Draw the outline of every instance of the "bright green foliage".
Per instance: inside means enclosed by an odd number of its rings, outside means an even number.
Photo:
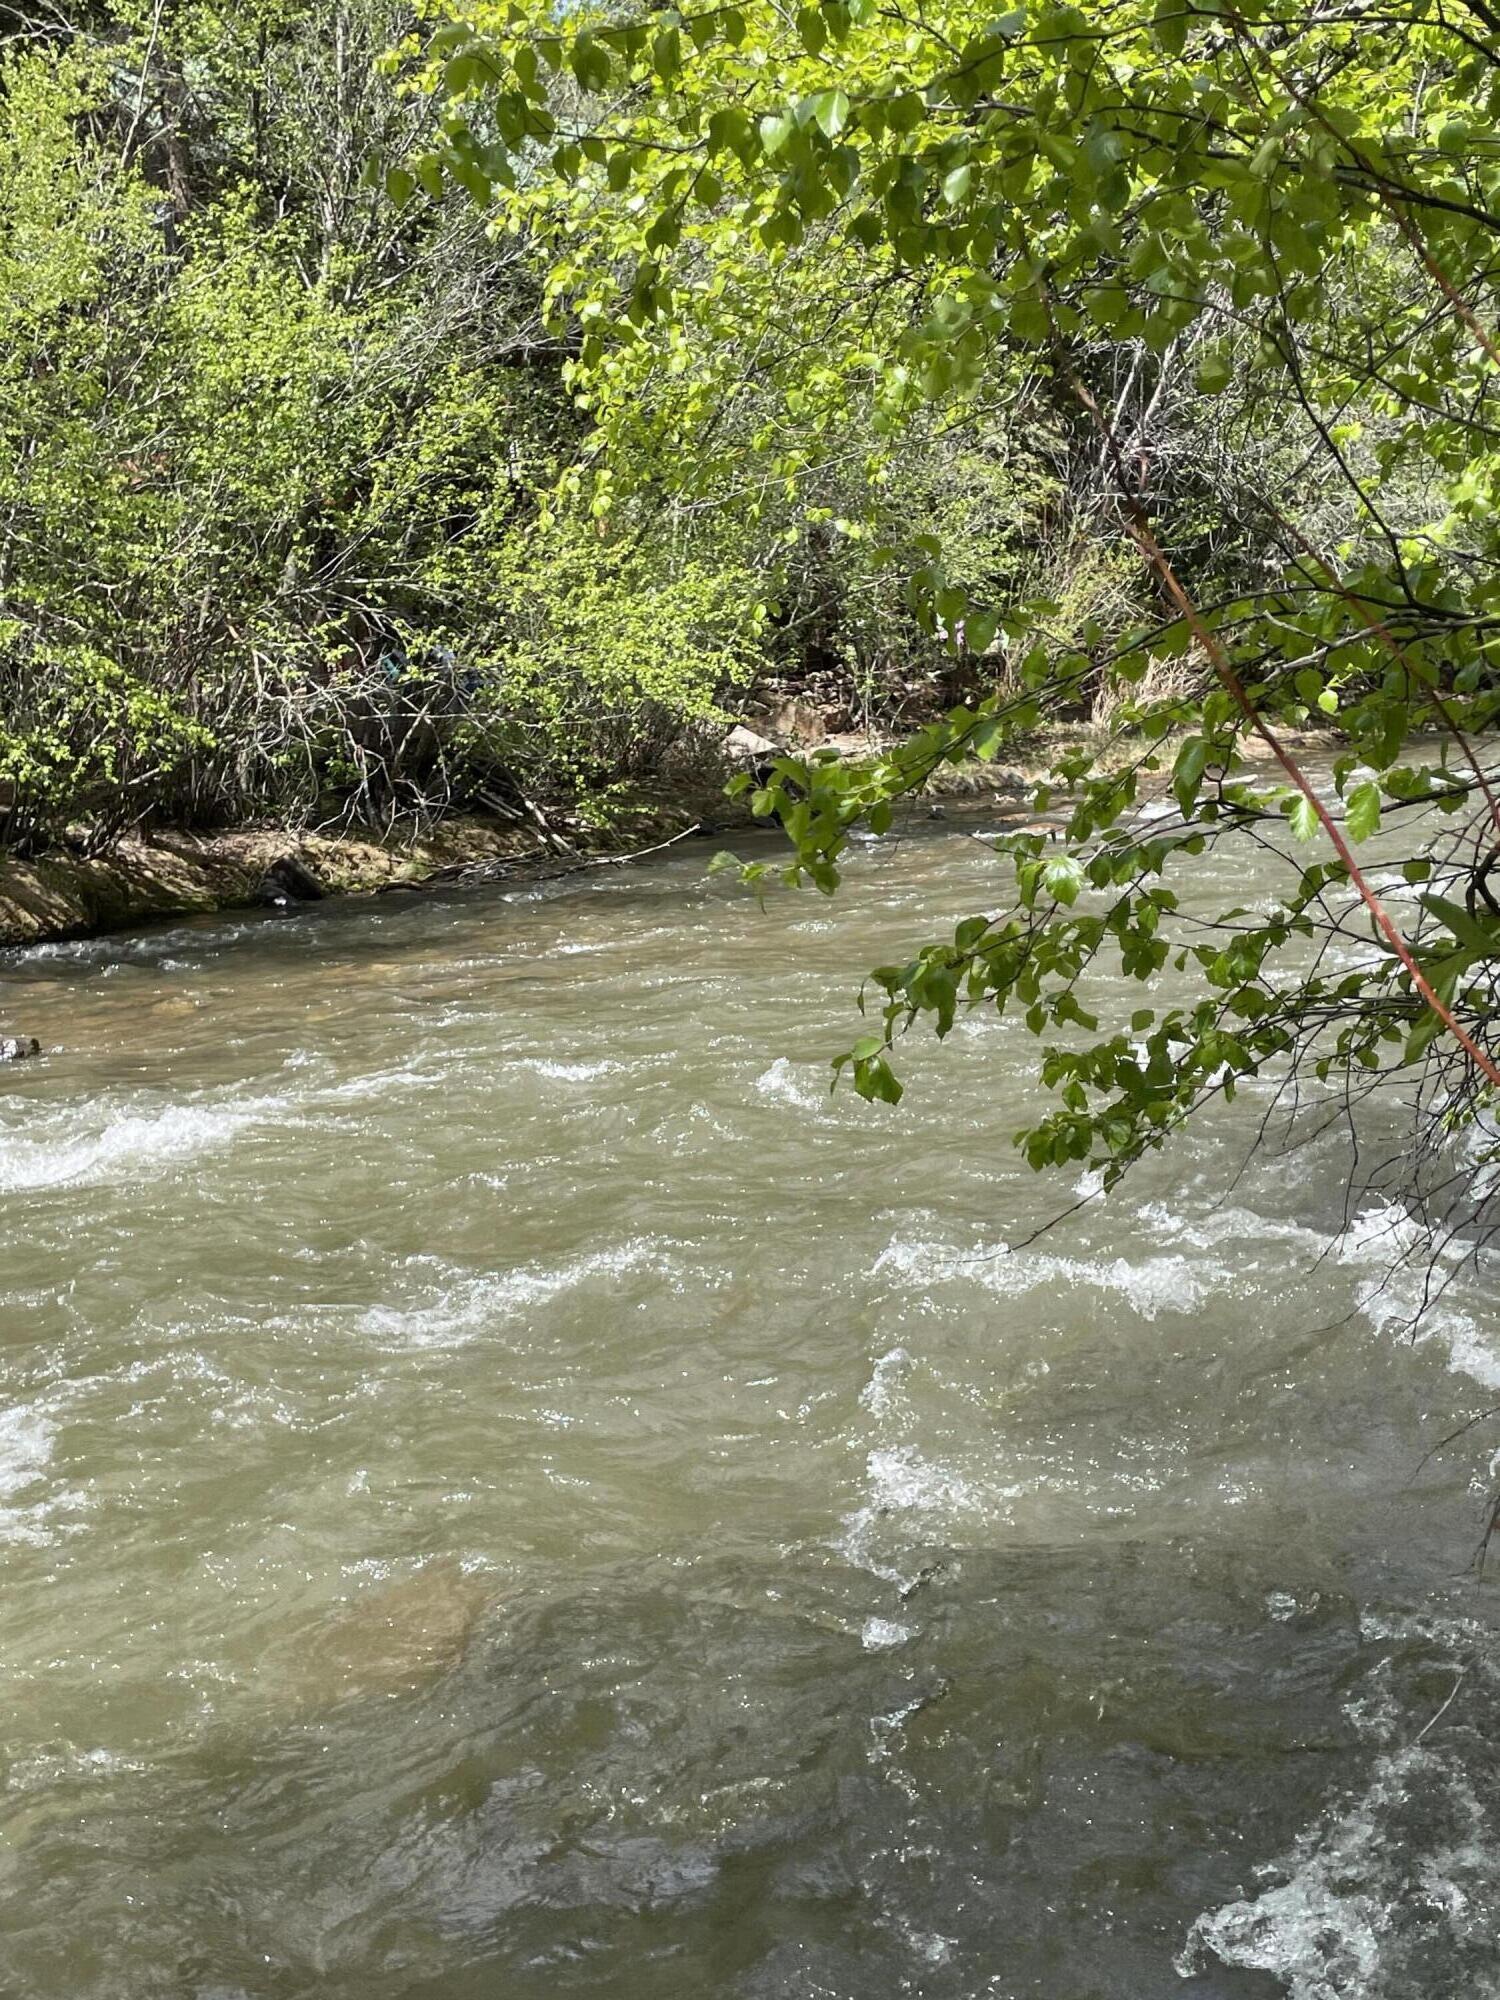
[[[476,708],[473,724],[513,771],[569,776],[586,808],[618,784],[650,774],[697,725],[726,723],[718,696],[747,678],[754,655],[753,579],[745,572],[681,562],[666,567],[660,547],[621,537],[619,543],[602,539],[595,524],[564,520],[495,549],[466,545],[462,559],[475,567],[465,586],[470,603],[490,603],[507,630],[504,666]]]
[[[579,790],[648,775],[662,752],[754,671],[758,648],[735,558],[679,552],[661,507],[540,526],[579,439],[529,268],[467,217],[393,211],[365,168],[373,146],[408,143],[432,122],[376,65],[405,16],[385,0],[295,8],[266,1],[232,16],[207,4],[175,10],[157,35],[149,6],[139,36],[22,43],[0,65],[0,839],[34,848],[65,835],[98,846],[136,823],[419,814],[465,800],[537,795],[569,808]],[[171,124],[188,82],[198,123]]]
[[[869,0],[614,12],[454,0],[425,47],[446,106],[441,137],[414,168],[429,191],[454,181],[497,220],[554,246],[549,309],[581,342],[571,379],[592,412],[605,473],[595,506],[647,479],[699,498],[730,498],[731,438],[754,449],[755,503],[816,481],[842,438],[858,439],[873,487],[892,477],[909,436],[991,415],[1052,426],[1069,468],[1096,467],[1094,526],[1137,565],[1148,615],[1059,632],[1056,604],[972,596],[921,535],[896,550],[914,613],[955,646],[1001,656],[993,690],[869,765],[784,760],[752,799],[794,842],[792,877],[831,890],[854,825],[881,830],[938,763],[986,755],[1089,699],[1142,747],[1132,762],[1091,745],[1058,761],[1071,815],[1061,851],[1031,834],[1011,840],[1014,904],[880,973],[881,1031],[846,1059],[860,1091],[893,1099],[892,1039],[923,1016],[945,1033],[959,1005],[1016,1005],[1039,1036],[1059,1110],[1021,1140],[1035,1164],[1090,1160],[1115,1173],[1195,1107],[1270,1062],[1304,1061],[1356,1083],[1441,1051],[1460,1090],[1477,1082],[1383,929],[1363,968],[1336,973],[1316,955],[1350,918],[1348,867],[1325,858],[1324,805],[1294,771],[1243,761],[1247,739],[1310,725],[1338,731],[1330,797],[1356,844],[1394,826],[1427,852],[1432,814],[1454,815],[1433,878],[1449,892],[1401,913],[1430,986],[1484,1040],[1496,1010],[1492,955],[1454,927],[1461,908],[1487,941],[1500,914],[1487,882],[1500,834],[1478,737],[1500,709],[1496,249],[1500,241],[1500,34],[1485,5],[1404,0],[1376,15],[1265,0],[1252,7],[1147,4],[877,7]],[[1289,837],[1289,888],[1276,911],[1182,920],[1178,889],[1206,844]],[[1099,1025],[1079,998],[1101,953],[1155,991],[1182,969],[1189,997],[1154,1014],[1142,1044]],[[1168,778],[1177,817],[1144,824],[1132,811],[1155,769]],[[1193,462],[1162,432],[1163,399],[1185,415]]]

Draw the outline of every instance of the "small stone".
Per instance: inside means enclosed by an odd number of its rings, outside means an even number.
[[[41,1045],[36,1037],[2,1037],[0,1041],[0,1061],[19,1061],[41,1056]]]

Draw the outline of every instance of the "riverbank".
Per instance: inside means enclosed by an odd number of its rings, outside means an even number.
[[[238,908],[412,889],[453,877],[518,877],[629,858],[698,833],[708,837],[759,824],[713,780],[618,807],[602,826],[552,825],[486,814],[456,813],[423,830],[311,832],[266,828],[199,834],[169,831],[123,839],[103,855],[85,857],[62,850],[25,861],[0,855],[0,948],[94,936],[172,918]],[[1023,767],[972,763],[938,767],[921,797],[930,802],[981,803],[1026,814],[1032,786],[1045,776],[1056,750],[1086,733],[1077,729],[1053,732]],[[886,746],[883,742],[847,736],[826,742],[846,756],[868,755]],[[1286,738],[1299,751],[1326,749],[1326,738],[1301,732]],[[1251,766],[1266,761],[1256,745],[1243,752]],[[1158,773],[1143,788],[1143,795],[1165,786]],[[784,746],[754,737],[777,755]],[[808,746],[792,742],[784,747],[794,755]]]
[[[700,832],[705,837],[759,824],[715,782],[621,806],[600,827],[556,826],[487,814],[455,813],[420,831],[359,828],[337,834],[266,828],[199,834],[169,831],[125,838],[102,855],[87,857],[61,850],[27,860],[0,855],[0,948],[101,935],[161,920],[228,909],[411,889],[453,877],[521,876],[624,859]],[[939,773],[928,791],[940,797],[1012,800],[1019,810],[1034,774],[977,764]],[[836,745],[849,755],[879,747],[849,739]]]
[[[631,812],[593,839],[578,840],[492,816],[459,813],[424,831],[382,836],[369,828],[338,834],[255,829],[201,835],[168,832],[123,840],[102,856],[87,857],[60,852],[29,860],[0,859],[0,945],[13,946],[91,936],[173,917],[406,888],[474,869],[524,872],[548,864],[620,854],[692,831],[696,823],[688,808],[660,805]]]

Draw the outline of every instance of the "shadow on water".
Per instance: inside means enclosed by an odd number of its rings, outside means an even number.
[[[706,1993],[743,1996],[1072,1995],[1081,2000],[1275,1993],[1299,1950],[1324,1966],[1298,1993],[1458,1996],[1492,1989],[1500,1868],[1476,1797],[1494,1784],[1500,1683],[1473,1631],[1449,1621],[1361,1618],[1347,1595],[1262,1590],[1233,1550],[1174,1542],[1097,1552],[924,1549],[918,1588],[872,1600],[869,1574],[806,1552],[767,1566],[702,1558],[609,1567],[544,1593],[494,1602],[454,1661],[414,1688],[325,1692],[321,1709],[297,1679],[290,1714],[178,1748],[154,1772],[91,1772],[60,1787],[9,1846],[8,1992],[115,1993],[125,1948],[136,1992],[271,1996]],[[1442,1702],[1458,1659],[1471,1675],[1466,1706],[1425,1744],[1400,1742],[1403,1718]],[[1291,1850],[1336,1800],[1325,1840],[1268,1880],[1258,1861]],[[1223,1908],[1215,1954],[1204,1935],[1172,1974],[1196,1915]],[[1259,1892],[1270,1910],[1239,1918],[1231,1906]]]

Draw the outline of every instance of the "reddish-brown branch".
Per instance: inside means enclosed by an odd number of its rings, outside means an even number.
[[[1500,369],[1500,347],[1448,276],[1405,209],[1389,192],[1382,190],[1383,199],[1398,227],[1417,254],[1423,265],[1492,364]]]
[[[1351,883],[1412,980],[1413,986],[1491,1084],[1500,1089],[1500,1067],[1471,1037],[1427,980],[1401,932],[1365,877],[1340,826],[1303,771],[1256,708],[1221,644],[1199,616],[1146,523],[1132,520],[1132,534],[1211,661],[1217,677],[1318,818],[1348,874]]]
[[[1255,734],[1259,736],[1316,816],[1344,866],[1351,883],[1426,1005],[1435,1013],[1489,1083],[1500,1090],[1500,1067],[1470,1036],[1426,978],[1400,930],[1365,877],[1342,830],[1313,785],[1254,704],[1230,658],[1177,577],[1125,475],[1115,433],[1086,384],[1065,363],[1065,371],[1075,393],[1094,421],[1111,455],[1128,527],[1142,554],[1211,663],[1216,676]]]
[[[1475,776],[1476,782],[1489,810],[1496,832],[1500,835],[1500,802],[1473,748],[1438,689],[1428,685],[1399,640],[1369,604],[1347,588],[1329,560],[1315,548],[1297,526],[1273,507],[1270,511],[1282,530],[1322,573],[1332,589],[1386,649],[1412,676],[1457,744]]]

